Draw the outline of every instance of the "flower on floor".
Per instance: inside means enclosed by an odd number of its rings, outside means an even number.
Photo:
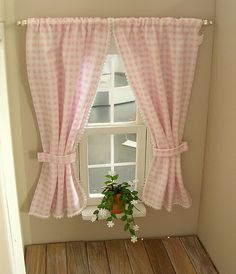
[[[133,243],[137,242],[137,238],[134,234],[132,237],[131,235],[131,242]]]
[[[108,221],[107,224],[108,227],[111,228],[115,225],[113,221]]]
[[[138,231],[139,230],[139,226],[138,225],[134,225],[133,228],[134,231]]]
[[[99,215],[104,218],[107,216],[108,212],[106,209],[101,208],[100,210],[99,208]]]
[[[95,215],[93,215],[91,219],[91,222],[95,222],[97,220],[97,216]]]
[[[133,205],[135,205],[139,202],[136,200],[132,200],[131,203]]]

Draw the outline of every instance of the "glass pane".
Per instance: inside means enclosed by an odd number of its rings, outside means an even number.
[[[110,167],[102,167],[100,168],[89,168],[89,193],[91,194],[95,194],[100,193],[102,192],[102,188],[104,185],[105,180],[106,182],[105,174],[106,176],[111,169]]]
[[[114,106],[114,121],[117,122],[127,122],[136,121],[136,105],[134,100],[132,100],[132,98],[128,96],[127,95],[126,99],[122,91],[118,99],[118,95]]]
[[[88,161],[89,165],[96,164],[105,164],[110,163],[111,159],[111,152],[110,139],[110,135],[106,135],[102,134],[104,135],[90,135],[88,138]]]
[[[123,72],[115,72],[115,80],[114,78],[115,83],[115,87],[129,86],[128,85],[128,84],[125,73]]]
[[[117,134],[115,135],[114,136],[114,159],[115,163],[126,162],[136,162],[136,134]]]
[[[110,122],[110,107],[100,106],[102,107],[92,107],[89,120],[88,123],[106,123]]]
[[[93,105],[94,106],[109,106],[109,92],[98,92],[96,95]]]
[[[110,122],[110,113],[109,96],[109,92],[97,92],[91,111],[88,123],[105,123]]]
[[[123,166],[115,167],[115,173],[120,175],[119,176],[118,181],[121,183],[125,181],[134,180],[135,178],[135,172],[136,166],[132,165],[134,166]]]

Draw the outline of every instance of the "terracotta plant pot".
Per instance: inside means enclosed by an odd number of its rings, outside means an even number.
[[[117,194],[114,196],[115,204],[113,205],[112,212],[112,213],[117,214],[123,213],[123,209],[122,211],[121,207],[123,204],[123,202],[119,200],[121,195],[122,194]]]

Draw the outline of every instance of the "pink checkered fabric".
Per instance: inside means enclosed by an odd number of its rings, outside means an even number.
[[[131,85],[134,91],[141,111],[152,136],[153,150],[153,157],[149,173],[146,180],[143,192],[143,199],[146,204],[156,209],[161,209],[163,205],[168,211],[172,210],[173,204],[178,204],[184,207],[189,207],[191,204],[191,199],[189,194],[183,184],[181,168],[181,159],[180,154],[187,150],[187,144],[182,141],[184,129],[190,97],[197,57],[198,48],[202,37],[198,35],[203,21],[199,19],[151,18],[121,18],[115,20],[114,32],[118,47]]]
[[[45,18],[43,19],[29,19],[27,30],[27,63],[28,77],[42,142],[43,152],[38,154],[39,161],[43,163],[39,180],[30,209],[30,214],[41,217],[48,217],[52,215],[56,217],[61,217],[66,214],[72,216],[79,214],[86,204],[86,197],[76,177],[75,152],[76,137],[80,141],[85,123],[92,103],[102,70],[106,55],[108,36],[108,19],[90,18]]]

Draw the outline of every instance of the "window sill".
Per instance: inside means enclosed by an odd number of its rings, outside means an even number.
[[[82,212],[82,218],[83,220],[87,220],[91,221],[92,215],[93,217],[93,213],[97,208],[97,206],[87,206]],[[133,216],[136,217],[145,217],[146,215],[146,208],[144,204],[142,203],[138,203],[136,206],[138,209],[139,210],[135,209],[134,210]],[[119,214],[116,216],[121,216],[124,214]],[[106,219],[104,218],[106,217],[102,218],[102,217],[98,219]]]

